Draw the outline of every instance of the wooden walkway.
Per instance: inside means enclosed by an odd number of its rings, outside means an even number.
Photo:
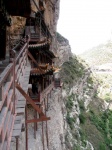
[[[2,61],[0,65],[0,150],[8,150],[10,149],[11,139],[15,138],[16,140],[17,141],[17,139],[19,136],[21,132],[22,125],[22,115],[24,114],[25,108],[26,103],[25,103],[21,105],[21,101],[25,101],[20,95],[20,94],[16,92],[15,85],[15,81],[16,79],[19,84],[22,82],[22,86],[24,87],[28,87],[27,85],[23,85],[23,81],[28,84],[30,72],[29,73],[30,68],[27,67],[27,51],[28,46],[27,42],[23,42],[21,45],[20,47],[16,47],[16,48],[20,48],[20,51],[17,52],[15,56],[15,65],[13,61],[13,63],[9,63],[9,61],[7,57],[6,60]],[[21,117],[18,117],[18,115],[21,116]],[[17,143],[19,142],[15,142]]]

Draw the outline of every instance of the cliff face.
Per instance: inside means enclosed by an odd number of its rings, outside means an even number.
[[[56,59],[56,63],[58,66],[62,66],[63,63],[67,61],[69,61],[69,57],[73,56],[72,55],[71,50],[70,44],[69,46],[69,41],[60,34],[58,32],[56,38],[57,36],[57,54],[58,58]]]
[[[50,32],[53,37],[51,49],[54,51],[56,51],[56,49],[54,45],[55,45],[56,39],[55,41],[56,37],[55,39],[56,33],[56,27],[59,16],[59,4],[60,0],[51,0],[47,1],[43,1],[42,3],[43,3],[41,7],[42,10],[44,10],[44,16],[45,22],[47,26],[50,31]],[[17,16],[13,16],[12,18],[11,16],[12,22],[10,23],[12,23],[11,27],[7,27],[7,55],[9,55],[8,49],[10,48],[8,47],[13,48],[16,43],[21,39],[19,38],[22,38],[24,32],[24,28],[26,23],[26,18]],[[31,3],[31,7],[32,11],[37,12],[38,12],[39,3],[37,2],[40,0],[35,0],[36,6],[33,1],[34,0],[30,0]],[[10,43],[9,41],[10,38]]]
[[[104,142],[104,139],[101,133],[96,126],[99,126],[93,122],[99,122],[99,119],[95,120],[96,115],[100,114],[103,108],[103,104],[101,100],[97,98],[98,82],[91,73],[91,71],[88,67],[82,60],[77,57],[72,55],[70,46],[68,40],[66,39],[58,33],[56,33],[56,27],[59,14],[59,0],[47,0],[42,4],[42,9],[45,9],[44,17],[47,25],[53,37],[52,42],[51,49],[57,53],[56,66],[59,66],[61,68],[60,75],[63,82],[63,87],[56,89],[54,88],[51,94],[51,97],[49,96],[47,115],[52,119],[47,123],[48,129],[48,140],[49,138],[48,144],[49,150],[91,150],[95,149],[99,150],[100,145],[99,144],[100,140]],[[28,146],[30,150],[34,150],[38,148],[38,150],[43,150],[42,135],[42,123],[38,123],[37,139],[34,139],[34,127],[33,129],[34,124],[28,124],[28,136],[29,144]],[[12,44],[14,44],[14,40],[18,40],[21,36],[22,31],[23,32],[25,24],[25,18],[19,17],[12,17],[12,26],[7,29],[7,39],[9,34],[14,34],[9,37],[12,39]],[[19,141],[19,150],[25,150],[25,135],[23,132]],[[43,123],[44,129],[44,138],[45,150],[48,150],[47,146],[46,131],[46,122]],[[33,109],[29,106],[28,115],[28,119],[33,118]],[[37,9],[32,2],[32,9],[37,11]],[[15,144],[10,149],[15,150]],[[38,2],[38,0],[35,1]]]

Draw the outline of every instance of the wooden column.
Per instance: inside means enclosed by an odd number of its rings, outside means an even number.
[[[47,120],[46,123],[46,138],[47,146],[48,150],[49,150],[49,142],[48,135],[48,131]],[[45,111],[45,115],[47,115],[46,108],[47,110],[46,104],[44,99]]]
[[[37,123],[34,123],[34,137],[36,140],[36,135],[37,127]],[[37,119],[37,111],[35,109],[34,114],[34,118]]]
[[[34,137],[36,140],[36,123],[34,123]],[[35,109],[34,111],[34,120],[36,118],[37,120],[35,113]]]
[[[27,119],[28,121],[27,112],[27,104],[26,102],[25,113],[25,120],[26,132],[26,150],[28,150],[28,126],[26,125],[28,125],[26,121]]]
[[[16,150],[18,150],[18,137],[16,137]]]
[[[44,125],[42,120],[42,138],[43,150],[45,150],[44,143],[44,129],[43,125]]]
[[[42,140],[43,150],[45,150],[44,137],[44,122],[42,120]],[[42,101],[41,109],[43,110],[43,103]]]
[[[37,120],[37,111],[35,109],[35,116]],[[37,127],[38,125],[37,124],[39,123],[34,124],[36,125],[36,130],[37,132]]]
[[[48,93],[47,96],[47,104],[46,109],[48,112]]]
[[[15,94],[15,82],[16,78],[15,69],[16,64],[15,59],[15,52],[13,50],[13,56],[14,54],[13,61],[13,114],[15,114],[15,97],[16,99]]]

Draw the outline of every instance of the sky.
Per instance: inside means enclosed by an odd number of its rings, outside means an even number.
[[[104,43],[109,40],[112,40],[112,0],[60,0],[60,15],[59,17],[57,29],[59,33],[60,33],[69,40],[72,50],[72,52],[76,54],[80,54],[89,49],[100,44]]]

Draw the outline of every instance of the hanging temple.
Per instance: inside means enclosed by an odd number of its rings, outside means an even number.
[[[51,91],[55,88],[62,87],[62,83],[60,77],[56,78],[55,75],[58,72],[59,68],[55,66],[55,60],[57,57],[55,53],[52,49],[52,40],[53,38],[48,27],[45,22],[44,13],[45,9],[45,2],[47,1],[42,0],[38,0],[38,2],[34,0],[1,0],[0,3],[0,64],[0,150],[10,150],[12,144],[16,142],[16,150],[18,150],[18,141],[20,137],[21,132],[25,132],[25,144],[26,150],[28,150],[28,123],[34,123],[34,137],[36,137],[37,126],[38,122],[42,122],[42,136],[43,150],[44,150],[45,146],[44,141],[44,131],[43,122],[47,123],[46,124],[46,131],[47,147],[49,150],[49,141],[48,136],[47,121],[51,119],[47,115],[49,95],[51,98]],[[26,22],[23,34],[22,33],[22,38],[18,40],[18,41],[12,49],[10,46],[7,49],[7,26],[9,29],[12,25],[11,17],[18,16],[26,18]],[[28,109],[28,105],[31,105],[34,110],[34,118],[30,120],[28,119],[28,115],[27,111]],[[25,122],[22,121],[25,115]],[[9,44],[11,43],[10,38],[9,39]]]

